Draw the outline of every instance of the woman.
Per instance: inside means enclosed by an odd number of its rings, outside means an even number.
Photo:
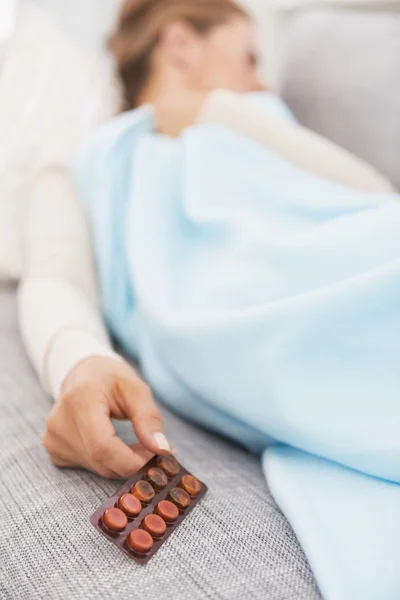
[[[246,399],[252,384],[236,366],[228,376],[238,384],[234,391],[241,400],[241,407],[226,407],[227,397],[216,387],[197,397],[176,378],[159,380],[150,367],[157,349],[148,344],[148,331],[143,327],[136,341],[132,335],[136,324],[116,313],[131,316],[133,284],[124,279],[129,243],[121,232],[124,215],[115,212],[129,185],[131,149],[148,144],[150,149],[177,159],[183,145],[154,134],[151,120],[155,118],[157,131],[173,138],[194,123],[219,124],[240,134],[212,133],[217,141],[220,135],[238,149],[246,136],[261,143],[246,145],[246,150],[257,158],[265,146],[287,168],[290,162],[325,179],[319,179],[316,187],[327,191],[326,179],[343,184],[329,188],[332,194],[351,186],[365,191],[351,196],[351,210],[362,201],[370,207],[383,201],[372,195],[391,192],[390,184],[367,166],[288,120],[285,109],[270,97],[268,112],[237,94],[262,90],[257,65],[257,51],[253,26],[246,12],[231,0],[133,0],[125,3],[111,46],[124,86],[125,108],[138,109],[119,117],[93,137],[77,170],[85,175],[99,163],[103,169],[89,176],[92,197],[89,204],[100,271],[103,302],[110,324],[129,349],[140,348],[139,357],[162,393],[173,398],[181,396],[183,411],[213,428],[226,431],[242,441],[259,449],[266,447],[268,434],[264,411],[251,415],[251,424],[245,421],[252,403]],[[29,222],[28,270],[20,295],[22,326],[28,349],[46,385],[57,401],[49,416],[44,443],[54,463],[62,467],[85,467],[108,477],[127,477],[140,467],[152,452],[168,453],[171,449],[162,432],[162,423],[151,396],[151,391],[125,362],[110,354],[94,299],[84,285],[91,266],[82,260],[81,248],[87,248],[86,233],[78,212],[71,217],[72,194],[58,215],[59,230],[55,241],[52,203],[42,201],[52,195],[52,185],[60,183],[58,173],[50,170],[33,197]],[[265,456],[270,484],[299,536],[328,598],[359,597],[360,581],[346,581],[347,596],[337,594],[338,568],[331,577],[333,562],[325,550],[330,526],[341,534],[339,555],[349,546],[339,523],[322,518],[313,524],[313,493],[319,490],[289,484],[297,483],[295,474],[290,473],[290,460],[285,462],[278,450]],[[129,418],[140,442],[129,449],[116,437],[110,417]],[[204,391],[209,381],[227,380],[209,360],[205,370],[198,366],[204,359],[204,352],[192,372]],[[191,359],[189,346],[171,345],[164,348],[164,360],[179,355],[181,359],[170,370],[182,376],[182,364]],[[309,420],[296,406],[279,425],[282,431]],[[119,253],[115,256],[102,251],[110,237],[111,220],[120,228],[112,233]],[[122,177],[107,178],[108,152]],[[333,493],[337,498],[344,489],[343,470],[339,472]],[[313,420],[312,443],[327,444]],[[217,410],[206,402],[215,395],[226,410]],[[202,331],[196,322],[192,329],[194,348]],[[271,353],[268,364],[255,365],[258,372],[271,368],[275,355]],[[286,325],[272,334],[290,336],[291,328]],[[142,315],[153,310],[151,295],[148,306],[142,305]],[[314,483],[319,480],[319,463],[311,473]],[[310,440],[305,435],[298,447],[306,448]],[[188,133],[181,139],[192,142],[197,135]],[[232,350],[228,330],[224,350]],[[111,210],[105,219],[103,199]],[[373,483],[377,498],[381,492],[377,481]],[[127,134],[121,146],[114,140]],[[101,161],[91,163],[91,157],[100,155]],[[47,231],[42,227],[46,217],[50,226]],[[111,184],[111,195],[101,184]],[[328,490],[333,476],[323,482]],[[142,174],[137,170],[134,178],[140,182]],[[290,505],[290,498],[299,500],[297,506]],[[173,170],[162,173],[166,181]],[[252,331],[252,341],[257,339],[257,330]],[[110,285],[114,273],[117,286]],[[335,215],[335,208],[329,205],[327,209]],[[222,87],[230,91],[211,92]],[[88,191],[83,181],[83,196]],[[281,408],[272,406],[272,414]],[[311,483],[305,471],[304,481]],[[353,427],[350,436],[357,437]]]
[[[64,172],[65,160],[54,159],[51,155],[36,172],[26,222],[24,279],[20,291],[20,313],[21,329],[28,351],[45,387],[57,401],[49,416],[44,442],[53,462],[59,466],[82,466],[108,477],[126,477],[142,466],[152,452],[169,452],[169,445],[162,433],[162,422],[148,387],[129,366],[112,352],[98,309],[98,300],[94,288],[88,241],[81,210]],[[237,95],[226,93],[210,93],[214,88],[223,87],[239,93],[262,89],[257,62],[258,51],[254,26],[246,12],[231,0],[152,1],[137,0],[125,3],[116,32],[110,44],[120,72],[124,93],[118,97],[109,83],[111,91],[98,90],[94,100],[104,105],[97,122],[124,104],[127,109],[149,102],[156,107],[159,131],[174,136],[197,120],[211,123],[216,122],[256,139],[304,168],[336,181],[377,192],[390,189],[388,182],[366,165],[314,134],[268,114],[248,113],[247,102]],[[110,416],[131,420],[140,443],[128,448],[115,435]],[[105,82],[111,82],[105,69]]]

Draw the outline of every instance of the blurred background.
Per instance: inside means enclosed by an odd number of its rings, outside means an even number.
[[[258,21],[263,58],[263,73],[270,86],[281,93],[301,123],[338,143],[377,167],[400,187],[399,151],[400,135],[400,0],[242,0],[254,13]],[[62,28],[88,50],[104,49],[104,39],[111,29],[122,0],[34,0],[55,18]],[[16,0],[0,0],[0,51],[2,33],[7,31]]]
[[[47,9],[56,16],[59,21],[84,44],[94,47],[98,46],[109,31],[121,5],[121,0],[37,0],[38,3]]]
[[[242,2],[252,10],[258,21],[263,52],[264,70],[267,77],[275,83],[279,80],[279,74],[285,52],[287,34],[293,20],[303,11],[312,8],[339,8],[351,11],[358,10],[379,11],[400,11],[400,0],[242,0]],[[99,49],[102,45],[105,37],[110,30],[123,0],[34,0],[40,5],[46,8],[56,19],[62,27],[77,39],[83,46]],[[2,30],[6,29],[9,21],[9,16],[17,2],[22,0],[0,0],[0,40]]]

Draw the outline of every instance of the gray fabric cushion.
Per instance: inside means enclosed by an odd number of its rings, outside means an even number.
[[[117,550],[95,531],[89,523],[90,514],[120,486],[85,472],[58,470],[51,465],[41,444],[45,417],[52,405],[42,392],[38,382],[28,363],[16,330],[16,307],[14,290],[0,289],[0,600],[122,599],[143,600],[217,599],[226,600],[266,599],[271,600],[318,600],[320,596],[304,556],[289,525],[274,503],[264,481],[258,460],[236,447],[194,427],[164,411],[168,435],[180,449],[185,465],[208,483],[211,492],[168,541],[161,552],[145,567],[139,566]],[[123,436],[129,435],[129,429],[122,427]]]
[[[289,28],[281,85],[282,94],[302,124],[320,133],[348,149],[377,168],[400,189],[400,14],[387,12],[338,10],[328,9],[312,9],[296,13]]]

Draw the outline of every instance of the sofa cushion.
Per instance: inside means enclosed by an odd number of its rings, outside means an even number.
[[[52,466],[41,444],[45,417],[51,406],[29,365],[17,333],[15,290],[0,289],[0,600],[61,600],[112,599],[129,598],[133,600],[202,600],[206,598],[224,600],[268,599],[273,600],[318,600],[320,595],[304,556],[288,523],[276,506],[266,486],[258,460],[241,449],[196,428],[164,410],[167,432],[180,450],[183,463],[209,484],[209,493],[146,567],[138,565],[121,553],[90,525],[89,516],[121,485],[82,471],[59,470]],[[129,436],[129,427],[119,426],[123,437]]]
[[[280,85],[281,93],[301,123],[336,142],[376,167],[400,189],[400,13],[325,9],[309,9],[295,13],[290,23]]]

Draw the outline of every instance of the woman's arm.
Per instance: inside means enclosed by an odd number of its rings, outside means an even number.
[[[89,356],[106,356],[118,358],[112,349],[100,310],[85,215],[74,190],[66,167],[48,164],[36,172],[29,183],[29,197],[25,207],[23,228],[24,258],[23,275],[19,293],[19,315],[21,332],[29,355],[46,390],[57,400],[64,379],[73,366]]]
[[[336,183],[373,193],[393,193],[394,189],[390,182],[374,168],[344,149],[314,132],[287,120],[270,114],[260,106],[254,104],[245,97],[226,90],[219,90],[210,94],[206,99],[197,117],[197,123],[212,123],[224,126],[238,132],[259,142],[305,170]]]
[[[152,453],[169,454],[169,445],[162,433],[162,419],[154,403],[150,390],[130,366],[113,352],[104,325],[97,295],[90,240],[84,214],[69,175],[69,163],[76,144],[96,126],[114,114],[118,107],[119,95],[116,91],[112,74],[103,62],[100,66],[94,64],[39,11],[28,13],[15,46],[12,65],[13,76],[31,90],[30,101],[21,107],[24,120],[24,132],[21,136],[22,147],[29,147],[30,162],[29,173],[25,173],[23,273],[19,293],[19,311],[20,329],[30,357],[46,389],[56,400],[47,418],[44,443],[54,464],[67,467],[85,467],[107,477],[128,477],[145,463]],[[118,438],[111,420],[115,418],[130,420],[139,442],[129,447]]]
[[[54,464],[61,467],[84,467],[110,478],[126,478],[139,469],[155,453],[169,453],[170,447],[162,432],[162,419],[154,404],[151,391],[130,366],[113,352],[106,332],[98,302],[89,238],[85,217],[65,168],[49,165],[37,172],[30,184],[31,191],[25,216],[24,239],[24,273],[19,292],[19,311],[21,332],[31,359],[40,375],[44,386],[57,400],[47,419],[44,443]],[[127,447],[117,436],[111,421],[112,417],[129,419],[140,442]]]
[[[213,124],[222,126],[257,141],[301,168],[333,182],[372,193],[391,193],[395,191],[390,182],[374,168],[349,152],[305,127],[269,112],[261,105],[246,97],[228,90],[217,90],[210,93],[189,92],[179,97],[162,97],[156,107],[158,127],[161,132],[174,137],[179,136],[184,129],[194,124]]]

